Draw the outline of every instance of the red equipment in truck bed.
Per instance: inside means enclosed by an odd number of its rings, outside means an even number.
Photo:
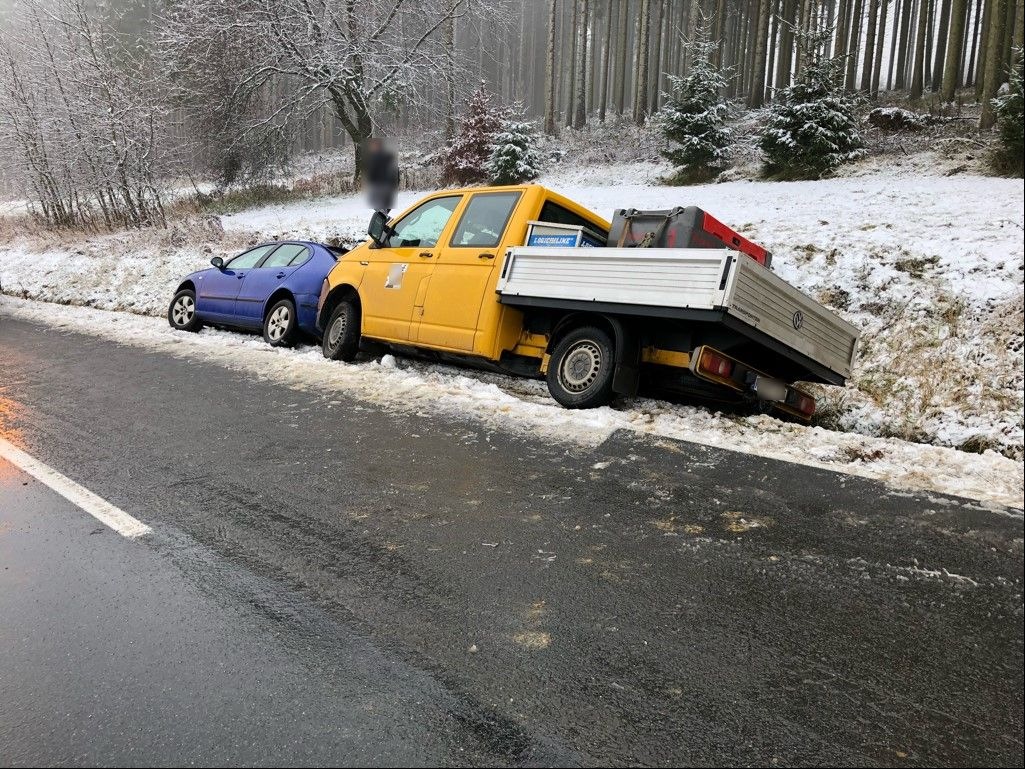
[[[745,254],[767,267],[771,266],[771,253],[759,245],[742,236],[697,206],[667,210],[640,211],[635,209],[620,209],[615,211],[608,240],[609,246],[628,247],[681,248],[728,248]]]

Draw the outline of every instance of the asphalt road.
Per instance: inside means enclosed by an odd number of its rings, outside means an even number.
[[[497,433],[470,422],[388,413],[338,394],[301,393],[208,363],[189,362],[0,317],[0,435],[154,528],[138,540],[125,539],[0,459],[0,764],[245,764],[734,765],[1022,765],[1023,724],[1022,516],[940,496],[898,493],[875,482],[709,448],[619,433],[593,451]]]

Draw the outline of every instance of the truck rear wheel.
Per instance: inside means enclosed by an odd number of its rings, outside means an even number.
[[[613,397],[612,385],[615,362],[614,344],[607,332],[595,326],[584,326],[572,330],[560,339],[553,350],[546,375],[548,388],[553,398],[566,408],[593,408],[610,404]]]

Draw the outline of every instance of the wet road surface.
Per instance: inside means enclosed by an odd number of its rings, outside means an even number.
[[[387,413],[337,394],[303,393],[222,369],[0,317],[0,434],[153,528],[142,539],[126,540],[0,460],[0,763],[249,763],[706,764],[900,765],[1021,764],[1023,719],[1022,519],[1019,512],[994,510],[953,498],[898,493],[871,481],[704,447],[620,433],[593,450],[498,433],[468,421]]]

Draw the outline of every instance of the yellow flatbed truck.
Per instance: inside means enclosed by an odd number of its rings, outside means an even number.
[[[858,331],[745,254],[725,248],[625,248],[607,244],[610,222],[542,185],[445,190],[428,196],[389,222],[380,212],[371,219],[370,239],[343,256],[324,282],[317,313],[325,357],[351,361],[362,346],[381,345],[395,350],[525,376],[545,376],[552,396],[567,408],[587,408],[608,404],[616,394],[633,395],[643,386],[724,401],[762,403],[804,420],[814,412],[814,400],[792,384],[804,380],[843,385],[853,360]],[[569,245],[526,245],[528,233],[549,224],[554,231],[581,232],[586,242]]]

